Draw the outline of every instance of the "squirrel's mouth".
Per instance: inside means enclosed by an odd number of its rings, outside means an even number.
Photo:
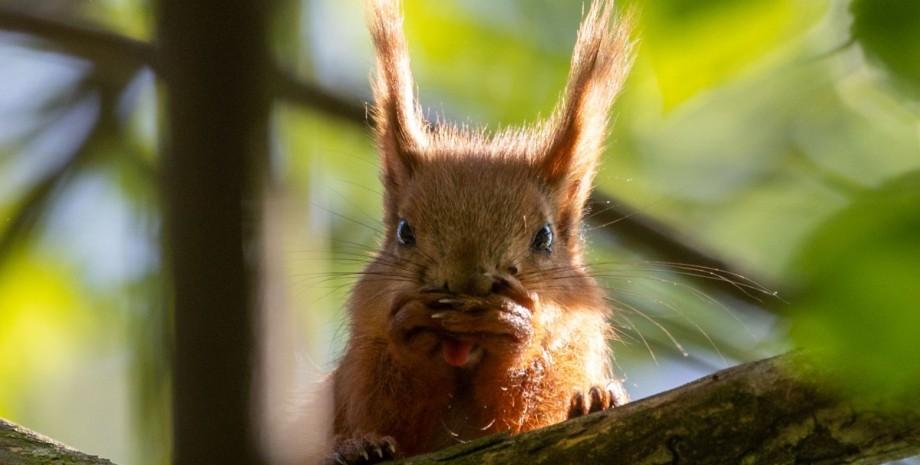
[[[482,349],[476,341],[468,338],[457,338],[449,336],[445,336],[441,342],[441,350],[443,358],[448,365],[455,367],[463,367],[469,364],[475,364],[482,355]]]
[[[420,355],[425,352],[448,367],[470,369],[476,366],[487,357],[500,363],[506,358],[515,356],[532,338],[534,331],[532,319],[536,305],[536,299],[515,299],[506,295],[471,296],[427,292],[398,296],[392,305],[390,317],[390,331],[395,343]]]

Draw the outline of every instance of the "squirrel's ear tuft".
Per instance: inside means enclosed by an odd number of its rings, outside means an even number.
[[[544,128],[545,145],[537,162],[542,177],[562,195],[563,206],[570,209],[568,222],[579,221],[583,205],[589,196],[594,175],[605,142],[609,111],[627,76],[632,63],[632,43],[629,36],[631,14],[620,16],[614,14],[613,0],[594,0],[579,29],[571,63],[571,67],[564,96]]]
[[[419,162],[421,154],[427,145],[426,123],[421,116],[421,111],[415,95],[414,81],[411,73],[408,49],[404,35],[399,0],[366,0],[366,11],[370,31],[376,51],[376,67],[372,82],[374,101],[372,113],[376,131],[376,137],[381,156],[383,176],[388,189],[395,189],[409,178]]]

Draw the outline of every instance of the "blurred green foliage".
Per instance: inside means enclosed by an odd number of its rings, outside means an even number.
[[[870,57],[879,62],[890,72],[898,83],[905,86],[915,98],[920,96],[920,2],[912,0],[854,0],[851,7],[853,17],[852,30],[853,38],[858,41]]]
[[[626,0],[621,6],[637,8],[638,58],[617,108],[597,189],[657,219],[752,277],[795,292],[751,306],[701,288],[700,271],[649,260],[617,240],[617,224],[587,230],[590,263],[609,293],[621,339],[613,344],[619,370],[636,396],[668,388],[717,368],[795,347],[824,348],[827,362],[846,366],[849,378],[889,392],[917,392],[917,325],[917,174],[920,164],[920,111],[917,106],[920,4],[913,0]],[[158,254],[159,214],[157,204],[158,88],[148,70],[134,77],[117,99],[120,122],[94,162],[64,177],[34,231],[0,265],[0,414],[123,464],[162,464],[168,456],[168,305]],[[333,119],[288,101],[273,112],[272,197],[286,306],[293,310],[303,366],[332,367],[345,336],[343,308],[350,284],[380,238],[380,190],[373,144],[366,126]],[[550,112],[562,90],[582,5],[581,0],[405,0],[407,34],[421,98],[430,115],[490,128],[528,123]],[[53,46],[1,35],[0,107],[0,235],[33,183],[81,139],[72,121],[61,116],[92,97],[91,64],[55,55]],[[373,61],[359,0],[285,0],[272,38],[278,60],[305,79],[356,102],[368,100],[367,78]],[[151,5],[144,0],[45,0],[42,12],[148,41],[154,32]],[[107,420],[90,438],[84,419]],[[35,0],[0,0],[0,4],[36,8]],[[76,119],[95,119],[95,112],[82,112]]]
[[[765,55],[787,45],[809,29],[826,9],[824,1],[776,0],[708,0],[704,1],[664,0],[665,1],[634,2],[638,7],[641,20],[639,33],[645,59],[650,61],[665,109],[672,109],[702,91],[724,82],[758,62]]]
[[[30,386],[28,381],[33,378],[52,378],[79,359],[80,355],[73,349],[84,346],[86,334],[94,319],[79,288],[71,277],[72,271],[66,269],[66,265],[51,257],[42,257],[18,252],[7,258],[0,271],[0,355],[0,378],[3,382],[4,395],[0,397],[0,416],[11,417],[21,415],[21,404],[11,402],[25,397]]]
[[[802,289],[801,295],[795,295],[792,333],[798,346],[818,349],[814,354],[829,365],[840,368],[839,387],[860,396],[872,394],[882,397],[896,396],[915,403],[915,394],[920,391],[920,351],[917,347],[920,324],[920,209],[920,172],[915,171],[892,180],[877,188],[860,195],[855,201],[822,225],[804,246],[793,268],[794,283]]]

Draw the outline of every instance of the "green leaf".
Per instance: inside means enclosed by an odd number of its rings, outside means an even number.
[[[640,57],[648,59],[660,89],[665,109],[672,109],[703,91],[732,79],[806,31],[825,11],[825,1],[805,2],[796,0],[663,0],[652,2],[634,2],[639,6],[641,25],[641,44]]]
[[[913,172],[864,195],[821,227],[806,246],[796,262],[797,283],[802,285],[803,293],[795,298],[792,334],[798,346],[819,349],[818,355],[828,363],[841,369],[843,386],[859,393],[873,392],[896,396],[917,392],[920,387],[920,352],[917,348],[920,332],[920,283],[918,276],[920,261],[920,172]]]
[[[405,2],[406,16],[405,25],[422,104],[437,114],[450,111],[446,116],[455,121],[468,117],[474,125],[485,123],[494,129],[498,126],[533,121],[537,115],[551,112],[564,87],[571,49],[577,32],[579,4],[570,5],[572,14],[565,34],[566,43],[557,47],[542,47],[534,39],[514,30],[511,26],[521,27],[522,18],[492,18],[488,21],[460,2],[435,2],[414,0]],[[533,18],[532,30],[542,31],[561,20],[548,16]]]
[[[895,80],[916,96],[920,96],[920,3],[916,0],[854,0],[851,6],[853,20],[851,31],[853,38],[859,42],[868,57],[888,70]]]

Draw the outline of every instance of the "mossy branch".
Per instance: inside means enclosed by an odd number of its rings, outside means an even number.
[[[716,373],[679,388],[609,411],[591,415],[518,436],[494,436],[400,462],[405,465],[448,464],[626,464],[630,465],[687,464],[701,465],[714,464],[772,465],[785,464],[879,464],[920,453],[920,407],[915,403],[895,413],[890,399],[847,401],[819,383],[830,373],[799,353],[749,363]]]
[[[0,464],[5,465],[115,465],[108,460],[83,453],[44,436],[28,430],[22,427],[0,419]]]
[[[589,464],[598,463],[634,465],[683,464],[705,465],[712,464],[772,465],[787,464],[878,464],[920,454],[920,407],[915,403],[896,410],[890,399],[847,400],[818,382],[830,373],[799,353],[754,362],[721,371],[676,389],[611,410],[516,436],[498,435],[455,446],[435,453],[402,460],[401,465],[542,464]],[[84,465],[112,464],[107,461],[80,453],[23,429],[0,421],[0,465],[27,465],[53,463]]]

